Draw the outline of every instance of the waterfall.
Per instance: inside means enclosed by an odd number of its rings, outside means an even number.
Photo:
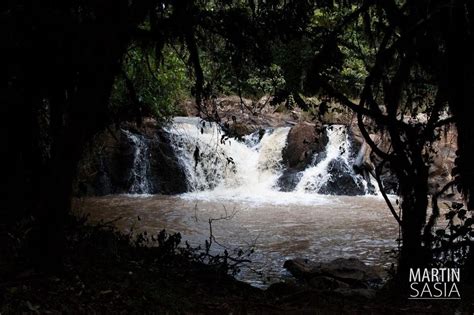
[[[266,130],[261,140],[259,132],[244,137],[243,141],[223,138],[223,133],[219,126],[215,123],[201,121],[197,118],[176,118],[173,123],[167,129],[172,145],[187,176],[188,190],[193,191],[204,191],[208,190],[219,191],[230,189],[251,189],[257,192],[271,189],[275,185],[283,167],[281,152],[286,144],[286,138],[290,128],[286,127]]]
[[[218,124],[191,117],[177,117],[163,129],[180,168],[185,173],[186,189],[189,193],[198,194],[204,198],[215,198],[248,199],[262,201],[297,198],[298,199],[324,194],[359,195],[368,193],[367,183],[362,176],[354,173],[353,167],[354,159],[347,127],[343,125],[333,125],[325,127],[328,143],[323,151],[315,153],[310,164],[302,171],[286,169],[282,154],[287,144],[287,139],[290,127],[267,128],[248,135],[240,139],[227,138]],[[129,144],[128,163],[130,167],[126,180],[126,191],[133,194],[147,194],[156,192],[155,178],[159,174],[153,174],[157,169],[151,167],[151,157],[156,147],[148,137],[128,130],[121,130]],[[287,191],[281,191],[282,180],[288,173],[294,178],[294,185]]]
[[[343,125],[331,125],[326,128],[328,139],[328,143],[326,147],[324,158],[316,164],[317,154],[313,159],[313,164],[304,171],[300,181],[296,187],[297,191],[324,193],[328,190],[328,185],[332,185],[331,190],[337,190],[343,192],[346,188],[360,190],[360,193],[352,192],[348,194],[364,194],[367,192],[367,185],[361,176],[355,174],[352,168],[351,153],[351,144],[348,137],[347,127]],[[351,187],[337,187],[342,185]]]
[[[188,191],[193,192],[199,192],[200,196],[232,198],[239,198],[252,196],[252,199],[266,200],[273,198],[287,198],[289,193],[279,192],[278,181],[284,170],[282,152],[286,145],[290,127],[269,128],[262,132],[256,132],[246,136],[241,141],[234,139],[226,139],[218,124],[203,121],[198,118],[177,117],[166,129],[172,146],[186,175]],[[291,193],[295,196],[325,194],[339,194],[358,195],[367,193],[367,185],[362,176],[355,174],[352,168],[351,145],[348,135],[347,127],[343,125],[333,125],[326,128],[328,142],[324,152],[319,152],[314,155],[312,163],[299,174],[300,181]]]
[[[328,137],[328,141],[325,153],[326,155],[324,159],[318,163],[316,163],[318,155],[317,152],[313,158],[313,165],[308,168],[303,172],[302,177],[296,188],[297,191],[305,191],[318,192],[322,185],[327,182],[331,175],[328,171],[328,166],[331,161],[339,158],[345,161],[348,160],[350,150],[348,141],[346,141],[346,131],[345,126],[340,126],[334,125],[326,128],[326,132]]]
[[[121,130],[130,142],[133,150],[133,159],[132,166],[129,173],[129,180],[130,184],[128,192],[132,194],[148,194],[152,192],[152,186],[150,182],[151,174],[150,160],[149,156],[150,156],[148,140],[143,135],[135,134],[127,130]]]

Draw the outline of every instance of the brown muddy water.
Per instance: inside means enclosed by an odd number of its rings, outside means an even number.
[[[187,194],[179,196],[147,195],[119,195],[79,199],[74,202],[75,213],[85,214],[89,213],[91,222],[117,220],[113,223],[124,232],[130,231],[156,233],[165,228],[169,232],[181,232],[184,241],[188,241],[192,246],[203,245],[209,236],[209,220],[224,217],[232,218],[212,221],[213,234],[220,245],[230,248],[255,248],[255,252],[250,256],[252,270],[244,268],[237,277],[256,286],[264,286],[289,274],[282,267],[285,260],[300,257],[316,261],[327,261],[341,257],[356,257],[382,271],[389,267],[393,261],[389,252],[397,247],[398,226],[381,197],[375,196],[350,197],[346,196],[316,196],[309,202],[300,203],[294,200],[290,203],[255,202],[201,198],[197,195]],[[214,243],[213,248],[214,253],[223,252],[224,248]]]

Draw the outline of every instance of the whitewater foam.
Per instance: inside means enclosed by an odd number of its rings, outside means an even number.
[[[351,152],[351,147],[347,132],[347,127],[342,125],[333,125],[326,128],[328,143],[325,150],[325,157],[318,162],[315,155],[314,163],[301,172],[301,178],[293,192],[279,192],[278,179],[283,173],[284,169],[282,152],[286,145],[290,127],[268,128],[263,133],[258,131],[245,137],[242,141],[227,139],[219,125],[213,122],[207,122],[197,118],[177,117],[166,129],[177,157],[186,174],[188,193],[182,194],[181,198],[212,201],[221,200],[245,202],[255,204],[263,203],[282,204],[302,204],[307,205],[328,204],[328,199],[318,193],[323,184],[330,180],[332,175],[327,169],[331,162],[337,159],[342,161],[347,172],[354,180],[361,181],[361,177],[353,173],[350,160]]]

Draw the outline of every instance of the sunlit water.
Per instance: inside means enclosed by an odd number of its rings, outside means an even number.
[[[114,224],[125,232],[132,228],[138,232],[158,233],[162,229],[172,232],[178,232],[193,246],[202,245],[209,236],[209,220],[232,215],[232,218],[212,222],[213,234],[221,245],[230,248],[255,248],[255,252],[250,257],[254,271],[244,268],[238,277],[257,286],[263,286],[274,280],[288,275],[282,266],[285,260],[297,257],[307,258],[314,261],[326,261],[341,257],[356,257],[380,270],[389,267],[393,261],[388,252],[397,247],[398,227],[382,198],[377,196],[323,196],[314,194],[274,192],[274,196],[267,196],[263,199],[251,194],[251,189],[240,188],[233,193],[226,191],[225,198],[217,192],[188,193],[180,196],[144,195],[126,195],[99,197],[76,200],[75,205],[76,212],[89,213],[92,221],[110,221],[120,218]],[[222,247],[214,245],[213,252],[224,251]],[[255,271],[262,272],[264,276],[258,275]]]

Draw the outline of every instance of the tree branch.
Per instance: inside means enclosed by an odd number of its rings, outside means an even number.
[[[433,228],[440,213],[438,203],[438,198],[451,187],[456,183],[454,180],[450,182],[449,182],[440,190],[434,194],[433,193],[432,200],[432,213],[424,229],[423,236],[425,244],[425,246],[430,246],[431,244],[432,238],[432,234],[431,233]]]
[[[204,76],[200,60],[199,52],[194,33],[192,26],[189,26],[185,32],[185,40],[190,54],[189,59],[193,66],[196,77],[195,89],[195,93],[197,108],[200,115],[202,111],[202,103],[204,80]]]
[[[384,189],[383,184],[380,178],[380,174],[383,167],[383,166],[387,160],[383,160],[376,168],[376,172],[374,173],[375,172],[369,170],[370,174],[374,177],[379,187],[379,189],[383,197],[393,216],[401,227],[402,225],[402,221],[399,216],[396,212]]]

